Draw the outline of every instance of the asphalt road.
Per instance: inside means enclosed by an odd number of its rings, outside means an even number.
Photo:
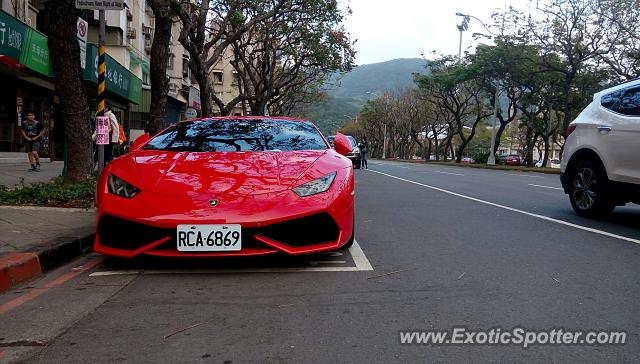
[[[287,363],[314,362],[511,362],[637,362],[640,351],[640,244],[640,208],[632,206],[617,209],[609,221],[584,220],[574,215],[555,175],[394,163],[370,162],[370,170],[356,171],[357,238],[359,249],[292,260],[205,262],[193,264],[146,261],[128,266],[93,255],[61,268],[26,287],[0,295],[0,360],[34,363],[84,362]],[[474,330],[511,329],[517,326],[536,331],[557,328],[580,331],[599,330],[626,331],[629,343],[621,346],[552,345],[531,347],[483,345],[400,345],[399,331],[462,328]]]

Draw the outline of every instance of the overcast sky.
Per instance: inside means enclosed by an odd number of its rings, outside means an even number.
[[[433,58],[432,53],[458,54],[459,33],[456,26],[462,19],[454,14],[458,12],[469,14],[479,18],[486,24],[491,22],[491,15],[494,10],[504,8],[511,5],[517,8],[526,8],[528,0],[383,0],[339,0],[343,6],[350,6],[353,12],[346,22],[346,26],[353,39],[357,39],[356,48],[356,64],[363,64],[380,62],[397,58],[419,58],[423,52],[429,58]],[[486,32],[478,21],[471,19],[468,30],[463,33],[463,51],[473,44],[478,43],[471,38],[474,32]]]

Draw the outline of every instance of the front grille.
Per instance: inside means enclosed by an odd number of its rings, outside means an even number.
[[[289,221],[255,229],[254,234],[262,236],[282,243],[294,247],[298,247],[321,244],[336,241],[340,230],[334,220],[326,213],[320,213]]]
[[[159,228],[122,219],[111,216],[105,216],[99,223],[100,240],[101,244],[109,247],[128,250],[134,250],[158,240],[170,236],[175,238],[175,229],[167,229]]]
[[[321,213],[289,221],[258,228],[247,228],[242,230],[242,248],[267,248],[264,244],[255,239],[256,234],[293,247],[300,247],[337,241],[339,228],[333,219],[326,213]],[[169,237],[169,240],[157,247],[157,249],[176,249],[176,228],[160,228],[110,216],[105,216],[99,223],[100,240],[102,245],[114,248],[128,250],[134,250],[163,238]]]

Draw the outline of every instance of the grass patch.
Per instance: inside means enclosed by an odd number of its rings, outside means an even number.
[[[61,177],[48,182],[42,183],[36,183],[26,186],[12,188],[0,185],[0,205],[16,205],[39,206],[70,207],[89,208],[93,206],[97,177],[91,177],[78,183],[64,184]]]

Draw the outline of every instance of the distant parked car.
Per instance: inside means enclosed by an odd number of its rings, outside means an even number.
[[[553,159],[551,160],[550,161],[550,168],[560,168],[561,164],[561,161],[558,159]],[[543,167],[543,160],[538,160],[535,165],[537,167]]]
[[[519,155],[513,154],[505,157],[505,164],[508,165],[514,166],[518,166],[522,165],[523,161],[521,157]]]
[[[462,164],[463,163],[469,164],[474,163],[474,159],[471,157],[463,157],[461,160]]]
[[[360,169],[361,163],[361,154],[356,139],[352,136],[347,136],[347,137],[351,143],[352,149],[352,151],[348,154],[345,156],[351,160],[355,169]],[[327,138],[331,146],[333,147],[334,140],[335,136],[331,135],[333,136],[328,136]]]

